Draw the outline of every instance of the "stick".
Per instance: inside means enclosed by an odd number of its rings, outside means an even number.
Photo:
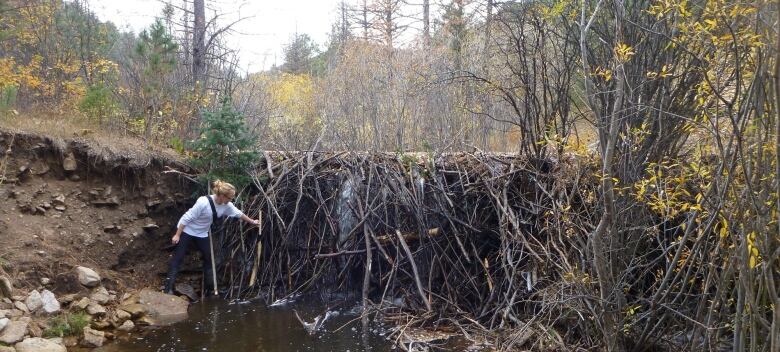
[[[419,293],[425,304],[428,311],[431,311],[431,303],[424,294],[423,287],[419,278],[418,270],[415,262],[412,256],[412,254],[402,235],[400,231],[396,230],[396,234],[404,250],[407,255],[412,267],[415,278],[416,285],[418,289]]]
[[[218,292],[217,282],[216,269],[214,254],[212,235],[211,231],[209,229],[209,239],[211,258],[212,274],[214,290],[214,294],[216,295],[220,294]]]

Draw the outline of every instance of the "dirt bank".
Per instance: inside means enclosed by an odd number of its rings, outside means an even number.
[[[0,204],[0,260],[3,269],[17,289],[28,290],[44,286],[58,295],[81,292],[84,288],[77,282],[73,268],[80,265],[94,268],[100,272],[105,288],[119,292],[159,284],[159,273],[164,272],[168,255],[164,250],[171,230],[183,209],[190,205],[191,184],[175,174],[162,172],[169,168],[186,171],[187,167],[173,154],[153,153],[138,147],[124,146],[107,146],[81,139],[62,140],[29,133],[0,130],[0,150],[5,151],[0,162],[0,194],[5,198]]]

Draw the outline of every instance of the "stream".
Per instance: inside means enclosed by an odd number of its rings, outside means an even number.
[[[294,302],[269,307],[260,301],[247,301],[230,303],[217,299],[191,305],[188,319],[172,325],[121,336],[115,342],[94,350],[102,352],[136,352],[157,351],[161,352],[220,351],[242,352],[241,351],[386,351],[392,350],[392,342],[383,337],[385,328],[372,322],[364,335],[360,322],[360,307],[358,301],[345,301],[329,311],[334,312],[325,322],[321,330],[310,336],[295,316],[296,310],[304,321],[312,322],[315,316],[322,314],[335,303],[325,304],[319,298],[303,297]]]

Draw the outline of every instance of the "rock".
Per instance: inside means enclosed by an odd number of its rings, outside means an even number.
[[[85,297],[82,298],[77,302],[71,305],[72,307],[73,308],[81,310],[86,310],[89,305],[93,303],[89,298]]]
[[[90,296],[90,299],[102,305],[104,305],[110,301],[111,297],[107,290],[103,287],[97,287]]]
[[[135,325],[132,320],[126,320],[122,325],[118,327],[118,330],[128,332],[132,331],[135,327]]]
[[[123,323],[125,321],[129,320],[133,317],[130,313],[120,309],[114,312],[114,316],[115,320],[119,323]]]
[[[45,286],[50,284],[51,283],[51,279],[44,277],[40,279],[41,285],[43,285]]]
[[[4,309],[0,309],[0,319],[8,317],[12,316],[11,315],[11,310]],[[2,330],[1,327],[0,330]]]
[[[4,276],[0,276],[0,297],[6,297],[10,298],[12,296],[13,292],[13,287],[11,282],[10,279]]]
[[[0,332],[10,323],[10,319],[6,318],[0,318]]]
[[[0,343],[9,344],[7,345],[14,344],[22,340],[24,336],[27,332],[28,325],[28,321],[24,320],[10,321],[0,334]]]
[[[26,305],[28,310],[32,313],[36,312],[37,310],[41,308],[43,304],[41,294],[36,290],[32,290],[28,295],[25,301],[25,305]]]
[[[121,203],[118,198],[119,197],[113,196],[102,200],[95,200],[91,202],[94,206],[107,206],[112,207],[119,206]]]
[[[28,335],[32,336],[33,337],[42,337],[43,331],[38,325],[39,324],[31,323],[29,324],[28,325]]]
[[[14,347],[6,346],[0,346],[0,352],[16,352],[16,349]]]
[[[16,344],[15,346],[16,352],[66,352],[66,347],[54,339],[46,339],[38,337],[31,337],[33,338],[28,338],[23,341]]]
[[[175,291],[181,294],[186,296],[192,301],[197,301],[198,297],[195,292],[194,288],[190,285],[185,283],[177,283],[175,286]]]
[[[78,266],[76,269],[78,276],[79,282],[83,285],[87,287],[94,287],[100,284],[101,278],[95,271],[91,269],[86,267]]]
[[[48,290],[43,290],[41,294],[42,304],[42,310],[48,314],[52,314],[60,311],[60,304],[53,293]]]
[[[59,299],[58,299],[61,304],[65,305],[69,304],[74,301],[78,298],[78,294],[74,294],[67,294],[59,297]]]
[[[63,338],[63,344],[67,347],[74,347],[78,345],[78,337],[76,336],[68,336]]]
[[[53,208],[58,211],[63,212],[66,210],[66,207],[62,205],[58,205]]]
[[[144,224],[143,229],[144,231],[151,232],[160,228],[159,227],[157,224],[151,223],[149,223],[145,225]]]
[[[80,177],[76,174],[72,174],[69,178],[71,181],[76,182],[80,181]]]
[[[80,345],[87,347],[100,347],[104,344],[105,340],[105,334],[101,331],[95,330],[88,327],[84,329],[83,338]]]
[[[89,315],[96,316],[102,316],[106,314],[107,310],[101,305],[94,302],[90,303],[86,310]]]
[[[146,308],[143,304],[138,303],[134,303],[132,304],[126,304],[119,307],[119,309],[124,311],[130,314],[132,318],[139,318],[145,315],[147,311]]]
[[[29,313],[30,312],[24,302],[20,301],[15,301],[14,304],[15,307],[19,310],[25,313]]]
[[[66,203],[66,196],[62,194],[57,194],[52,196],[52,203],[56,205],[65,205]]]
[[[12,318],[17,318],[23,316],[25,313],[22,311],[18,309],[13,309],[12,308],[11,313],[8,317],[14,319]]]
[[[114,225],[105,226],[103,230],[106,233],[116,234],[121,232],[122,231],[122,227],[114,224]]]
[[[72,172],[77,170],[77,163],[75,158],[72,152],[67,154],[63,161],[63,169],[68,172]]]
[[[102,330],[109,328],[112,325],[110,321],[106,320],[94,320],[96,321],[92,321],[91,326],[93,329]]]
[[[139,295],[139,303],[145,306],[147,312],[152,321],[152,325],[167,325],[187,318],[187,310],[189,303],[187,300],[176,296],[165,294],[148,288],[142,290]]]

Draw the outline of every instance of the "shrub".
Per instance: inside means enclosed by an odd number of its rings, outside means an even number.
[[[260,156],[255,149],[255,136],[248,131],[243,115],[234,109],[229,99],[224,99],[219,110],[212,112],[204,112],[198,139],[191,143],[190,147],[193,154],[191,164],[202,172],[201,176],[202,181],[213,180],[218,178],[233,183],[239,190],[248,184],[251,180],[246,172],[255,166]]]
[[[43,333],[44,337],[61,337],[82,335],[84,328],[88,326],[90,322],[90,316],[83,312],[76,313],[61,315],[51,319],[49,322],[49,326]]]
[[[114,99],[113,92],[107,87],[103,85],[94,85],[89,87],[86,93],[79,103],[79,110],[86,114],[91,118],[100,121],[108,117],[114,116],[118,108],[118,104]]]

